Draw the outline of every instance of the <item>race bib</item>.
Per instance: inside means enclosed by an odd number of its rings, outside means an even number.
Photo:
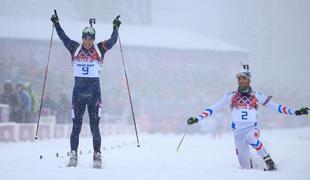
[[[79,61],[75,61],[73,64],[73,69],[75,78],[76,77],[100,77],[100,75],[102,67],[99,63],[95,61],[91,62]]]
[[[232,112],[232,121],[235,122],[257,122],[257,110],[255,109],[247,109],[243,108],[245,109],[233,109]]]

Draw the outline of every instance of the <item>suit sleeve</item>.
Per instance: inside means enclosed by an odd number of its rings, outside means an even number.
[[[116,43],[118,39],[118,30],[115,28],[113,28],[113,31],[110,38],[107,40],[103,41],[99,43],[98,42],[98,47],[100,52],[102,56],[102,58],[104,57],[105,53],[113,47]]]
[[[211,106],[207,107],[204,111],[200,113],[197,117],[199,121],[204,119],[208,117],[208,116],[212,116],[213,114],[219,110],[224,108],[225,106],[229,104],[232,97],[232,93],[227,93],[229,94],[224,95],[218,102]]]
[[[75,55],[74,54],[79,45],[79,43],[76,43],[78,42],[72,40],[67,36],[62,28],[59,23],[55,23],[55,27],[58,35],[60,39],[61,39],[63,43],[70,53],[71,55]]]
[[[257,93],[257,97],[260,104],[271,110],[278,112],[282,114],[290,115],[294,116],[295,115],[295,111],[294,109],[284,105],[277,103],[272,100],[272,96],[268,96],[268,97],[261,93]]]

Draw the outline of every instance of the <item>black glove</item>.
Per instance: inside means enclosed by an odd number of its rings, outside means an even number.
[[[300,109],[295,111],[295,113],[297,116],[302,115],[308,115],[309,111],[308,113],[309,109],[308,107],[303,107]]]
[[[54,14],[52,15],[51,20],[53,23],[54,25],[57,21],[58,24],[59,20],[56,10],[54,10]]]
[[[117,28],[118,30],[121,24],[121,21],[119,19],[120,15],[118,15],[113,21],[113,27]]]
[[[52,15],[51,20],[53,23],[54,24],[58,22],[59,22],[58,16],[54,15]]]
[[[190,125],[191,125],[198,122],[198,118],[191,117],[187,120],[187,124]]]

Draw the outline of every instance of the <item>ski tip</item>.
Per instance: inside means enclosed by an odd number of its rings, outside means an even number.
[[[120,18],[120,15],[119,15],[115,18],[118,19]]]

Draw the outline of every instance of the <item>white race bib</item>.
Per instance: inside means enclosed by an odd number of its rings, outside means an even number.
[[[72,65],[73,65],[74,76],[77,77],[100,77],[100,72],[101,74],[102,67],[99,63],[95,61],[91,62],[83,61],[74,61]]]
[[[232,121],[238,123],[240,123],[245,122],[243,123],[249,122],[253,122],[253,123],[257,122],[257,110],[253,108],[252,109],[248,109],[244,108],[240,109],[233,108],[232,111]]]

